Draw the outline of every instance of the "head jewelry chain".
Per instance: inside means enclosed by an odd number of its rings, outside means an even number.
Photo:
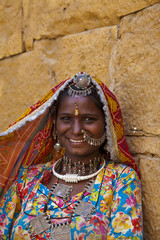
[[[68,91],[69,96],[78,97],[83,97],[88,95],[91,94],[91,89],[93,86],[91,83],[91,76],[88,74],[84,72],[80,72],[76,74],[75,75],[71,80],[72,80],[72,84],[71,84],[67,87],[69,88]]]

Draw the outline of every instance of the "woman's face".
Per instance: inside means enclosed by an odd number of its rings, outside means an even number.
[[[57,119],[57,126],[56,124],[58,138],[62,146],[65,147],[67,157],[77,160],[83,157],[90,159],[98,154],[100,146],[92,146],[85,142],[83,138],[83,134],[81,131],[82,129],[86,131],[87,135],[92,138],[98,139],[102,137],[104,133],[105,129],[105,125],[104,114],[100,108],[96,104],[90,96],[84,97],[77,97],[65,96],[61,102],[58,110]]]

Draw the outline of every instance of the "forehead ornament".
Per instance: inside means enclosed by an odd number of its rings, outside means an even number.
[[[77,97],[86,96],[90,94],[91,94],[91,89],[93,86],[91,83],[91,79],[92,77],[88,74],[84,72],[80,72],[76,74],[74,75],[76,76],[72,77],[72,82],[70,86],[69,84],[69,88],[68,93],[70,96]]]
[[[78,106],[77,104],[75,107],[75,116],[78,116],[79,115]]]

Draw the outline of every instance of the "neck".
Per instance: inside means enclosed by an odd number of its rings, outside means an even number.
[[[89,174],[87,173],[86,175],[86,170],[84,164],[83,164],[79,166],[78,167],[74,165],[74,168],[72,168],[72,165],[70,160],[68,165],[68,159],[66,164],[66,162],[63,164],[66,165],[65,169],[61,165],[61,164],[63,160],[65,161],[64,157],[62,158],[60,158],[53,166],[53,174],[58,178],[65,181],[66,182],[72,182],[76,183],[80,181],[82,181],[93,178],[94,177],[104,168],[105,164],[105,160],[103,158],[103,164],[101,167],[101,168],[97,166],[98,168],[97,170],[92,163],[89,165],[90,169]],[[59,172],[58,169],[59,168],[61,168],[62,167],[64,169],[62,169],[63,173]]]
[[[71,159],[73,163],[84,162],[82,163],[89,164],[90,160],[94,160],[94,159],[99,157],[100,155],[99,151],[96,151],[88,155],[82,155],[84,156],[78,155],[74,156],[66,152],[65,155],[68,159]]]
[[[90,159],[89,162],[83,162],[82,160],[77,162],[76,162],[64,155],[61,167],[61,172],[64,174],[78,174],[80,176],[94,173],[99,169],[100,165],[100,156],[95,157],[94,159]]]

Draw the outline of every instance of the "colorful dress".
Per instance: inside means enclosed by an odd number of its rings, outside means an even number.
[[[96,211],[92,213],[91,217],[87,219],[83,216],[77,214],[73,214],[70,226],[70,234],[72,240],[84,240],[82,239],[93,240],[95,239],[100,240],[131,239],[138,240],[143,239],[142,234],[142,226],[141,191],[140,182],[135,170],[128,166],[123,164],[116,164],[112,162],[107,162],[105,168],[101,170],[101,171],[96,178],[92,193],[86,192],[82,200],[91,204],[95,207]],[[1,221],[0,226],[0,239],[5,239],[18,240],[23,239],[27,240],[31,239],[28,229],[30,220],[43,213],[44,206],[48,198],[49,189],[42,184],[44,170],[52,168],[52,163],[50,162],[44,164],[34,165],[28,168],[21,167],[19,176],[1,202],[0,208],[0,217]],[[51,216],[51,220],[53,224],[63,223],[67,222],[71,211],[74,208],[82,193],[79,193],[65,201],[54,195],[51,196],[48,206],[48,210]],[[50,227],[36,236],[35,239],[54,239],[54,235],[51,231]]]

